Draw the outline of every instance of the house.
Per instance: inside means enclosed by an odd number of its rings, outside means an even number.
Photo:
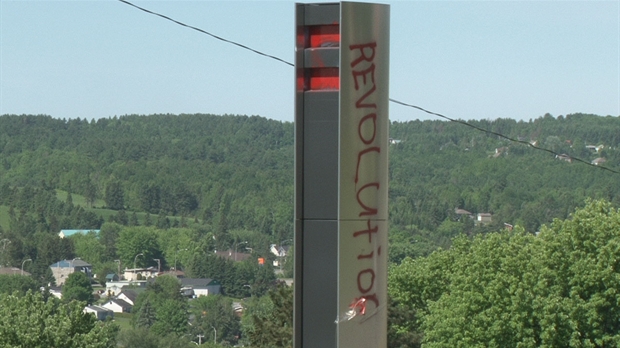
[[[591,145],[586,145],[585,148],[589,150],[593,151],[597,153],[601,151],[600,150],[604,149],[604,145],[597,145],[599,146]]]
[[[124,301],[128,303],[133,306],[135,303],[138,295],[137,292],[133,291],[134,290],[124,289],[126,290],[122,290],[122,292],[116,296],[116,299],[119,299]]]
[[[117,274],[113,273],[109,274],[107,274],[105,278],[106,280],[106,282],[110,282],[119,281],[119,276]]]
[[[599,165],[605,163],[607,159],[600,157],[595,159],[590,163],[594,165]]]
[[[19,275],[30,276],[31,274],[29,272],[23,271],[19,268],[13,267],[0,267],[0,275]]]
[[[102,321],[107,319],[109,317],[113,318],[114,316],[114,312],[106,308],[99,306],[93,305],[89,305],[84,308],[83,312],[86,313],[90,313],[94,314],[97,319]]]
[[[64,283],[69,275],[75,272],[82,272],[86,274],[89,278],[92,278],[92,266],[86,262],[80,259],[74,259],[72,260],[63,260],[58,262],[51,265],[50,266],[57,285],[60,286]]]
[[[196,297],[220,294],[221,290],[221,285],[215,280],[208,278],[180,278],[181,286],[181,290],[183,295],[194,298]]]
[[[271,244],[270,247],[270,252],[279,258],[273,261],[273,266],[276,267],[280,267],[281,259],[287,255],[291,247],[290,245],[280,246],[279,246],[275,244]]]
[[[455,208],[455,214],[458,215],[472,215],[472,213],[466,210],[458,208]]]
[[[492,214],[490,213],[479,213],[477,214],[477,218],[476,220],[478,224],[484,224],[491,223],[492,221]]]
[[[69,237],[76,234],[86,234],[90,232],[95,232],[93,233],[97,234],[101,231],[99,230],[80,230],[64,229],[66,230],[61,230],[58,234],[59,237],[62,238]]]
[[[59,299],[62,299],[62,296],[61,287],[56,287],[48,286],[48,290],[49,294]],[[42,287],[40,288],[41,292],[44,292],[46,288],[44,287]]]
[[[115,313],[130,313],[133,306],[133,305],[121,299],[115,298],[109,300],[100,307],[102,307],[110,310],[114,312]]]
[[[275,244],[271,244],[270,247],[270,252],[276,256],[279,257],[285,257],[290,249],[291,245],[279,246]]]
[[[561,155],[556,155],[555,158],[561,160],[566,161],[570,163],[572,162],[572,158],[569,155],[565,154],[559,154]]]
[[[508,147],[499,147],[501,148],[496,148],[495,150],[495,154],[497,155],[501,155],[503,153],[507,153],[509,149]]]
[[[127,290],[122,288],[129,286],[140,288],[146,288],[147,282],[146,280],[140,280],[130,281],[124,280],[126,281],[106,282],[106,289],[105,291],[110,297],[121,293]]]
[[[230,250],[224,251],[215,251],[215,254],[220,257],[230,260],[237,261],[243,261],[251,257],[251,255],[250,254],[233,251],[229,249]]]
[[[124,279],[129,280],[140,280],[158,276],[159,274],[157,267],[149,267],[146,268],[125,269],[123,275]]]

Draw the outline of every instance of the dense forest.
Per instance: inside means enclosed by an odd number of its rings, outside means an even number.
[[[0,219],[0,226],[21,235],[41,230],[55,231],[71,228],[98,228],[109,219],[127,225],[136,212],[162,227],[197,222],[216,236],[220,249],[234,242],[229,231],[250,231],[265,236],[265,243],[275,243],[292,238],[293,203],[293,124],[257,117],[201,115],[131,115],[98,120],[56,119],[49,116],[17,115],[0,115],[0,205],[5,207],[10,219]],[[620,188],[617,174],[575,161],[569,162],[549,153],[453,122],[417,121],[391,123],[390,172],[390,219],[392,250],[389,258],[396,263],[406,256],[426,255],[438,246],[447,246],[451,238],[461,233],[472,234],[504,228],[504,224],[519,225],[532,233],[555,218],[565,218],[587,198],[603,198],[613,203],[620,203]],[[577,114],[554,117],[548,114],[528,122],[506,119],[471,121],[474,126],[589,162],[599,158],[607,160],[602,165],[616,170],[620,169],[620,121],[618,117]],[[492,213],[492,223],[475,225],[476,213]],[[84,197],[85,205],[72,207],[71,194]],[[60,202],[54,202],[59,191],[70,194]],[[457,208],[470,212],[474,218],[455,213]]]
[[[120,265],[159,266],[165,270],[180,267],[189,277],[218,279],[224,295],[190,302],[178,296],[178,283],[160,276],[140,297],[129,329],[122,329],[116,341],[112,327],[96,333],[108,345],[158,347],[191,346],[190,336],[215,330],[224,344],[246,344],[257,347],[290,346],[292,291],[276,284],[269,245],[290,243],[293,236],[294,124],[259,117],[203,115],[131,115],[98,120],[58,119],[42,115],[0,115],[0,265],[21,266],[33,275],[32,279],[2,278],[0,293],[25,292],[54,282],[49,265],[62,259],[81,258],[91,263],[100,283],[104,274],[115,272]],[[577,114],[554,117],[548,114],[526,122],[506,119],[471,121],[478,130],[455,122],[437,121],[393,122],[390,126],[389,210],[390,214],[390,347],[454,346],[454,342],[441,340],[465,337],[472,342],[499,342],[507,327],[486,332],[487,326],[463,326],[440,318],[459,316],[470,302],[468,287],[494,272],[493,260],[530,257],[531,244],[557,258],[545,243],[570,243],[570,233],[582,227],[560,223],[591,199],[601,199],[608,203],[591,203],[586,212],[603,211],[617,220],[620,194],[620,150],[620,117]],[[536,323],[522,333],[524,346],[564,339],[570,330],[552,337]],[[248,261],[236,262],[215,256],[214,250],[236,250],[252,253]],[[57,308],[51,312],[69,313],[75,309],[56,310],[64,305],[26,293],[32,305]],[[246,298],[246,314],[241,320],[231,312],[231,298]],[[97,229],[101,231],[62,239],[57,236],[60,229]],[[544,280],[549,263],[526,264],[524,269]],[[561,298],[570,286],[541,290],[535,296]],[[292,261],[279,260],[283,277],[292,275]],[[598,340],[617,340],[617,336],[587,332]],[[553,321],[551,308],[537,319],[541,322]],[[95,333],[94,324],[87,319],[82,326]],[[510,253],[523,245],[528,246],[523,255]],[[257,257],[267,257],[265,267],[257,265]],[[523,275],[512,275],[509,281],[518,284]],[[0,301],[19,303],[12,297],[0,297]],[[491,132],[519,140],[514,143]],[[552,231],[567,240],[556,241]],[[577,256],[566,260],[580,265]],[[496,253],[496,259],[480,256]],[[506,307],[493,307],[499,314]],[[526,325],[515,318],[514,325]],[[477,264],[488,271],[475,270]],[[615,221],[600,226],[615,226]],[[194,321],[188,326],[188,314]]]

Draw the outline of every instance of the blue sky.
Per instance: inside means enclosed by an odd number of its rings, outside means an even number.
[[[88,1],[0,1],[0,114],[46,114],[58,118],[100,118],[127,114],[184,113],[238,114],[255,115],[286,121],[293,121],[293,67],[252,53],[146,13],[114,0]],[[466,119],[510,118],[527,120],[550,113],[555,116],[578,112],[619,116],[620,109],[620,0],[607,1],[376,1],[391,4],[390,97],[455,118]],[[291,62],[294,56],[294,1],[134,1],[135,4]],[[436,118],[412,109],[390,104],[390,119],[399,121]]]

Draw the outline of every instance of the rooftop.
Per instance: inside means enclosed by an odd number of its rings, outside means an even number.
[[[56,268],[62,268],[83,267],[92,267],[92,265],[80,259],[76,259],[72,260],[63,260],[53,264],[49,267]]]

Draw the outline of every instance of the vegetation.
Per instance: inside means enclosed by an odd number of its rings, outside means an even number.
[[[97,321],[93,315],[83,313],[84,303],[75,301],[65,304],[52,297],[45,299],[40,292],[30,291],[23,296],[0,294],[0,347],[21,347],[44,348],[52,347],[65,348],[111,348],[116,346],[117,327],[112,323],[108,322],[102,323]]]
[[[19,273],[14,275],[0,275],[0,294],[16,294],[23,295],[29,290],[33,291],[37,290],[37,285],[33,278],[26,276],[21,276]]]
[[[202,335],[211,345],[217,332],[217,344],[243,344],[258,347],[290,347],[292,294],[289,288],[277,287],[269,246],[293,238],[293,125],[257,117],[201,115],[134,115],[95,120],[60,120],[48,116],[0,115],[0,264],[20,267],[23,261],[32,278],[0,278],[0,293],[20,295],[54,282],[49,264],[78,257],[91,264],[99,282],[118,269],[155,266],[163,270],[182,269],[187,276],[216,279],[222,286],[223,296],[189,301],[179,295],[179,284],[171,277],[160,277],[140,295],[132,314],[132,328],[126,326],[116,339],[120,347],[185,347]],[[562,346],[561,342],[576,346],[610,346],[618,341],[612,324],[618,322],[615,306],[615,235],[611,232],[620,198],[617,175],[567,159],[576,156],[588,162],[603,157],[605,166],[620,171],[620,118],[576,114],[556,117],[548,115],[527,122],[504,119],[473,121],[473,125],[567,155],[562,158],[454,123],[439,121],[395,122],[391,124],[390,167],[389,211],[390,215],[390,272],[389,341],[391,347],[496,346]],[[216,251],[249,252],[252,257],[239,262],[216,256]],[[61,240],[57,234],[62,229],[100,229],[99,233],[78,234]],[[246,314],[240,321],[232,311],[232,302],[243,298]],[[79,291],[71,289],[69,299],[91,302]],[[608,204],[596,201],[570,216],[588,198],[605,200]],[[281,259],[284,273],[291,276],[293,263]],[[476,221],[477,213],[491,213],[491,222]],[[43,301],[43,306],[75,306],[75,301],[65,304]],[[88,323],[88,333],[109,326]],[[266,258],[261,267],[256,260]]]
[[[620,286],[618,263],[620,259],[620,212],[607,202],[591,200],[585,208],[577,210],[569,220],[556,220],[548,227],[543,227],[538,235],[527,233],[522,229],[492,233],[472,239],[458,237],[450,249],[437,251],[425,258],[407,259],[391,271],[389,280],[391,296],[415,313],[411,320],[399,323],[398,333],[417,333],[423,336],[422,347],[596,347],[617,346],[620,342],[620,295],[617,290]],[[409,346],[419,346],[420,341],[413,341]]]
[[[78,301],[84,302],[91,305],[94,301],[93,290],[90,279],[85,273],[81,272],[75,272],[70,274],[64,284],[62,289],[63,299],[65,302]]]
[[[250,322],[247,328],[248,340],[251,347],[263,348],[280,347],[286,348],[292,347],[293,329],[293,288],[282,285],[272,290],[268,294],[268,302],[266,306],[272,310],[266,311],[265,310],[265,304],[251,311],[247,314]]]

